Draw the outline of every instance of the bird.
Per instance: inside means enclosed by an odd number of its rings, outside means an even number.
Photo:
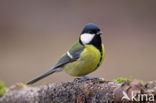
[[[56,72],[59,72],[63,70],[68,74],[75,77],[81,77],[85,76],[94,71],[101,65],[104,59],[105,55],[105,50],[103,42],[102,44],[101,34],[102,34],[101,30],[97,24],[89,23],[87,24],[85,24],[85,25],[80,33],[79,39],[73,45],[57,62],[55,65],[46,72],[40,75],[28,82],[27,81],[28,86],[30,84],[32,84]]]

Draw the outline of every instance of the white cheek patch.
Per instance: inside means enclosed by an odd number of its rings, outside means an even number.
[[[85,34],[81,34],[80,39],[83,44],[87,44],[91,42],[95,35],[96,34],[83,33]]]

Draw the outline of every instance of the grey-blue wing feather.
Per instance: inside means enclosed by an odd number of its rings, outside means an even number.
[[[84,47],[81,44],[77,43],[75,45],[73,45],[73,47],[68,52],[70,54],[70,56],[67,53],[58,62],[55,66],[54,68],[57,68],[62,66],[70,62],[72,62],[78,59],[80,56],[82,51],[84,50]],[[75,48],[76,46],[77,48]],[[78,45],[80,45],[78,46]],[[75,48],[75,49],[74,48]]]
[[[81,53],[84,49],[84,45],[83,47],[78,41],[77,43],[75,43],[69,51],[63,56],[61,58],[55,66],[53,67],[48,71],[44,73],[39,76],[28,82],[26,83],[28,84],[32,84],[44,78],[45,77],[46,77],[51,74],[57,71],[63,70],[62,69],[58,69],[61,67],[70,62],[72,62],[76,60],[80,57]]]

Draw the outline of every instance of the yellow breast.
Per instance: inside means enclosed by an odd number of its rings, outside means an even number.
[[[91,45],[86,45],[84,50],[81,54],[80,58],[77,60],[71,63],[69,63],[64,66],[64,70],[70,75],[75,76],[79,76],[86,75],[92,72],[97,69],[97,64],[98,66],[101,56],[101,55],[100,51],[93,46]]]

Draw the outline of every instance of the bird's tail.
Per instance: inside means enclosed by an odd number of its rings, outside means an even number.
[[[30,81],[26,83],[27,85],[32,84],[44,78],[45,77],[46,77],[51,74],[54,74],[52,73],[62,70],[59,68],[53,68],[51,69],[47,72],[44,73]]]

